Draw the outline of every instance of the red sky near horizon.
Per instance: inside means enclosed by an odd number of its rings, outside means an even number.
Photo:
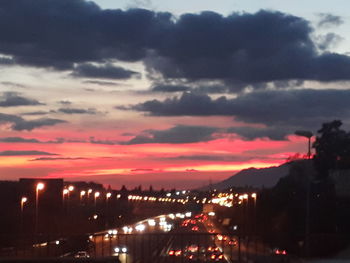
[[[80,137],[73,131],[69,138],[69,131],[64,130],[60,133],[58,124],[56,128],[47,128],[43,131],[32,132],[29,136],[20,136],[24,139],[37,139],[42,143],[0,143],[1,151],[14,151],[0,158],[0,172],[3,180],[14,180],[25,177],[50,178],[63,178],[67,181],[92,181],[99,182],[117,189],[124,185],[128,187],[134,187],[140,185],[147,187],[151,185],[156,188],[170,188],[174,187],[186,189],[198,187],[225,179],[240,170],[252,167],[258,168],[279,165],[296,152],[305,147],[305,140],[291,135],[290,140],[282,141],[272,141],[268,139],[257,139],[249,142],[239,138],[224,137],[205,142],[170,144],[150,143],[133,145],[105,144],[91,143],[89,137]],[[43,143],[50,141],[55,141],[59,134],[65,136],[65,142],[55,143]],[[6,138],[20,135],[9,131]],[[106,137],[100,137],[106,138],[110,132],[106,131]],[[90,134],[86,130],[83,134]]]

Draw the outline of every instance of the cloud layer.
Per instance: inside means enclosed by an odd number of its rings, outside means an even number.
[[[170,14],[141,9],[117,10],[104,10],[92,2],[80,0],[5,0],[0,2],[0,29],[2,33],[0,37],[0,53],[10,56],[14,63],[42,67],[73,70],[73,74],[84,77],[127,78],[136,73],[125,69],[108,65],[99,67],[85,63],[92,62],[107,62],[111,60],[128,61],[144,61],[150,73],[157,72],[168,78],[207,79],[223,79],[231,83],[250,83],[293,79],[327,81],[350,79],[350,59],[347,55],[325,52],[320,54],[310,36],[313,31],[308,21],[299,17],[271,11],[260,11],[254,14],[240,13],[225,16],[212,12],[203,12],[199,14],[184,14],[177,18]],[[325,15],[320,23],[341,23],[339,18]]]
[[[65,123],[66,121],[58,119],[48,118],[44,118],[32,120],[26,120],[21,117],[17,116],[18,115],[6,114],[0,113],[0,124],[7,124],[7,123],[11,125],[11,129],[14,130],[18,131],[27,130],[29,131],[34,129],[37,128],[45,126],[52,126],[61,123]]]

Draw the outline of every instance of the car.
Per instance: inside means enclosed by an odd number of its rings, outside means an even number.
[[[191,230],[194,231],[199,231],[199,227],[197,226],[193,226]]]
[[[89,252],[83,251],[79,251],[73,256],[76,258],[88,258],[91,256],[87,253]]]
[[[168,256],[174,257],[178,257],[182,255],[182,250],[178,248],[171,248],[170,250],[169,248],[167,255],[168,253]]]
[[[123,246],[118,246],[114,248],[114,255],[117,256],[120,254],[127,254],[128,252],[128,251],[127,247]]]
[[[224,256],[222,252],[213,252],[213,253],[209,255],[209,260],[215,262],[225,262],[225,260]]]

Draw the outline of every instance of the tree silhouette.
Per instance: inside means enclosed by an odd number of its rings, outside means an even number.
[[[328,123],[324,123],[321,128],[318,132],[320,135],[316,137],[316,141],[314,142],[313,147],[316,153],[314,157],[314,164],[316,169],[318,173],[319,179],[323,179],[327,178],[329,174],[329,170],[334,169],[346,169],[350,168],[350,134],[340,128],[342,124],[341,120],[335,120]]]

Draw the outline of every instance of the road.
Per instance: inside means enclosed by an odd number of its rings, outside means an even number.
[[[218,235],[214,233],[209,233],[206,224],[209,217],[202,215],[193,216],[189,214],[163,215],[152,218],[115,230],[119,234],[113,234],[113,230],[105,231],[99,233],[95,233],[90,239],[93,245],[90,249],[90,254],[96,257],[111,256],[111,255],[118,256],[122,263],[127,263],[176,262],[206,262],[231,262],[224,258],[232,258],[232,252],[230,256],[226,255],[229,247],[231,252],[235,250],[233,245],[222,243],[221,248],[217,243]]]

